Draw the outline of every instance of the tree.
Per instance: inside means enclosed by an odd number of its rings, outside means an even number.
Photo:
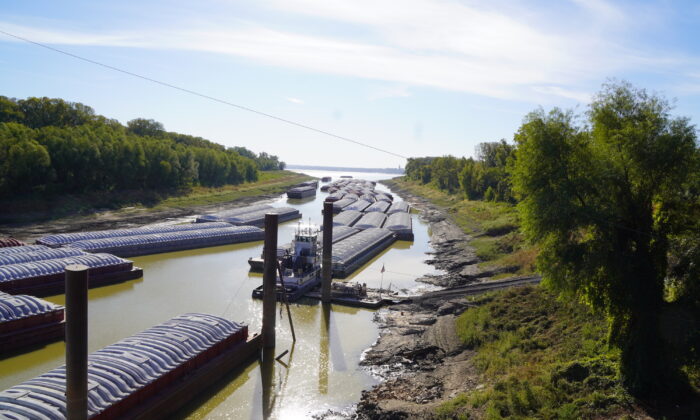
[[[525,235],[540,246],[538,265],[546,285],[564,294],[575,295],[594,307],[604,311],[609,319],[609,342],[621,349],[621,372],[625,385],[638,396],[647,397],[658,391],[673,372],[668,366],[660,340],[659,320],[664,304],[664,279],[666,275],[670,236],[694,227],[683,222],[689,206],[698,204],[698,195],[692,196],[691,181],[698,173],[698,154],[695,129],[685,118],[671,118],[669,102],[623,82],[607,84],[595,98],[587,115],[590,128],[577,126],[574,114],[556,109],[546,114],[541,110],[529,114],[515,136],[517,144],[516,159],[511,168],[514,189],[521,201],[518,205]]]
[[[152,119],[137,118],[127,122],[127,127],[128,131],[136,135],[141,136],[160,137],[165,134],[164,126],[159,122]]]

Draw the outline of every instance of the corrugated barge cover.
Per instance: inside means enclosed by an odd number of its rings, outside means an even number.
[[[48,248],[44,249],[22,253],[4,254],[6,255],[0,254],[0,266],[5,265],[25,263],[29,262],[62,258],[86,254],[82,251],[77,249],[63,248],[55,248],[57,249]]]
[[[23,321],[21,328],[25,328],[29,326],[26,322],[29,318],[38,318],[41,322],[45,315],[55,312],[59,313],[62,320],[63,307],[33,296],[25,295],[11,295],[6,293],[0,292],[0,335],[18,327],[18,322]]]
[[[398,202],[393,202],[387,211],[387,214],[391,215],[392,214],[398,212],[409,212],[409,204],[403,201],[396,201]]]
[[[333,221],[333,225],[336,226],[342,225],[347,226],[352,226],[358,220],[362,217],[362,213],[358,211],[354,210],[347,210],[341,212],[335,216],[334,215]]]
[[[270,213],[277,214],[279,223],[299,218],[301,217],[300,212],[296,209],[289,207],[281,207],[279,208],[272,208],[249,213],[233,217],[226,218],[226,221],[235,225],[240,225],[263,226],[264,222],[265,214]]]
[[[398,239],[409,240],[413,240],[412,221],[410,214],[405,212],[396,212],[388,217],[385,223],[384,227],[390,230],[396,234]]]
[[[225,227],[225,224],[209,224],[205,226],[199,225],[192,223],[177,225],[169,225],[122,229],[70,233],[45,236],[37,240],[37,243],[54,247],[60,246],[79,241],[126,236],[144,235],[160,233],[176,232],[192,230],[197,230],[221,227]]]
[[[218,355],[245,342],[248,335],[247,325],[235,323],[216,316],[195,313],[182,315],[97,351],[88,356],[88,418],[119,418],[128,414],[129,410],[145,402],[169,385],[192,373]],[[66,371],[64,366],[0,392],[0,415],[13,416],[18,419],[57,419],[66,417],[66,400],[65,393]]]
[[[333,202],[333,208],[336,213],[340,211],[349,205],[355,202],[356,201],[355,199],[343,198],[343,199]]]
[[[26,245],[24,246],[12,247],[4,248],[0,248],[0,255],[7,255],[21,253],[34,252],[52,249],[48,247],[43,245]]]
[[[358,211],[362,211],[369,207],[372,203],[368,201],[360,199],[349,205],[344,208],[344,211],[353,210]]]
[[[131,270],[133,266],[133,262],[108,254],[85,254],[77,256],[57,259],[37,261],[33,262],[0,266],[0,287],[5,282],[31,278],[44,278],[54,276],[63,277],[65,266],[73,264],[82,264],[88,267],[91,274],[105,273],[110,272]]]
[[[24,243],[14,238],[0,238],[0,248],[9,247],[14,247],[26,245]]]
[[[342,199],[345,194],[344,192],[333,192],[327,196],[324,201],[327,201],[334,202]]]
[[[371,212],[378,212],[383,213],[387,211],[387,210],[391,205],[391,203],[384,201],[378,201],[373,204],[364,210],[368,213]]]
[[[355,223],[353,227],[364,230],[364,229],[375,228],[381,228],[384,223],[386,219],[386,214],[379,212],[371,212],[369,213],[365,213],[362,218]]]
[[[223,223],[224,227],[157,234],[107,238],[81,241],[70,244],[69,247],[91,252],[107,252],[124,257],[129,256],[143,255],[228,244],[257,241],[264,239],[264,232],[259,228],[252,226],[232,226],[227,223]]]
[[[387,229],[373,228],[368,228],[333,245],[333,275],[340,278],[345,277],[354,271],[367,261],[372,258],[395,241],[395,235]]]
[[[370,193],[363,193],[360,197],[360,199],[367,201],[371,203],[374,203],[376,200],[374,195]]]
[[[333,226],[332,243],[335,243],[340,241],[361,231],[358,230],[351,227],[340,225],[336,225],[338,226]],[[323,242],[323,231],[318,236],[317,243],[322,244]]]

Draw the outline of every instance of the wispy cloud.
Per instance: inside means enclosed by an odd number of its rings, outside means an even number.
[[[285,100],[292,103],[297,104],[304,104],[304,101],[300,99],[292,97],[285,97]]]
[[[171,21],[168,27],[152,28],[122,32],[89,33],[0,23],[0,27],[37,41],[54,44],[93,45],[201,51],[243,57],[266,64],[309,71],[390,82],[398,86],[379,93],[375,98],[408,95],[408,86],[423,86],[509,99],[545,101],[549,98],[585,99],[588,83],[597,83],[624,70],[658,71],[676,68],[683,60],[670,54],[662,55],[631,44],[622,36],[606,32],[604,28],[627,18],[621,9],[603,0],[570,0],[578,7],[588,11],[590,15],[583,24],[569,29],[553,31],[537,23],[537,14],[441,0],[403,0],[400,5],[393,1],[371,0],[323,0],[269,0],[261,3],[268,11],[357,26],[370,35],[359,38],[339,35],[310,34],[304,27],[279,29],[271,23],[259,22],[216,23],[215,19],[199,26]],[[587,30],[591,22],[598,23],[595,30]]]

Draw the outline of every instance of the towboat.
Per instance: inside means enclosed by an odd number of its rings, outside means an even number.
[[[277,293],[277,300],[295,301],[321,283],[321,269],[318,242],[319,229],[314,225],[300,225],[297,229],[291,246],[292,254],[288,250],[279,260],[279,270],[281,274],[281,285],[278,272]],[[252,298],[262,299],[263,289],[262,285],[253,290]]]

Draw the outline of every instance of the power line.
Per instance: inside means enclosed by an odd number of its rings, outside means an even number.
[[[219,103],[262,116],[289,124],[298,127],[351,143],[365,147],[401,158],[408,159],[408,157],[385,149],[380,148],[346,137],[290,120],[271,114],[260,111],[195,91],[132,72],[65,51],[45,44],[22,37],[5,31],[0,29],[0,33],[31,44],[86,62],[150,82]]]

